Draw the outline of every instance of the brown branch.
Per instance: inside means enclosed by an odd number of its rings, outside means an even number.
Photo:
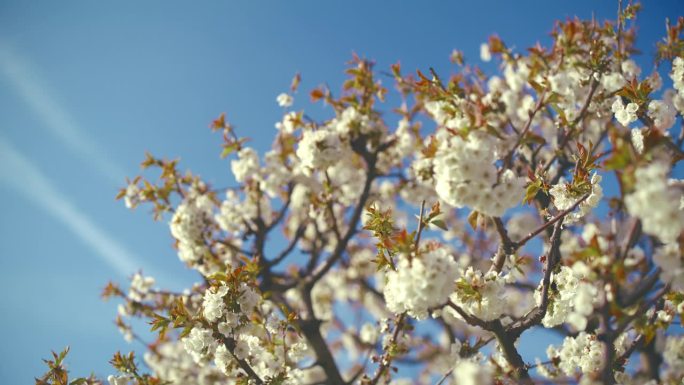
[[[534,118],[537,113],[543,108],[544,102],[545,92],[541,92],[543,93],[540,95],[537,103],[532,111],[529,111],[528,119],[523,129],[519,133],[515,143],[503,158],[504,161],[507,167],[510,168],[512,164],[512,158],[515,152],[530,129]],[[515,129],[512,124],[510,125]]]
[[[644,314],[662,298],[669,290],[669,285],[667,285],[659,291],[649,300],[641,305],[633,314],[628,316],[620,322],[613,332],[615,339],[626,330],[631,322]]]
[[[453,368],[446,373],[444,375],[436,384],[437,385],[441,385],[450,377],[454,370]]]
[[[660,382],[660,367],[663,362],[663,356],[661,352],[656,348],[656,339],[652,339],[651,341],[647,343],[640,349],[643,356],[642,363],[642,372],[646,373],[647,377],[648,378],[656,380],[656,382]]]
[[[391,365],[392,357],[389,351],[386,351],[381,359],[379,368],[373,378],[370,382],[371,385],[376,385],[382,376],[385,372]],[[391,350],[393,345],[395,344],[398,338],[400,332],[403,328],[406,317],[406,313],[402,313],[399,317],[395,325],[395,328],[388,346],[388,350]]]
[[[506,330],[498,319],[492,322],[493,327],[492,332],[494,333],[507,361],[509,362],[514,369],[513,377],[523,384],[531,384],[532,382],[526,365],[522,357],[515,346],[515,342],[517,337],[506,331]]]
[[[326,384],[344,385],[345,383],[336,364],[335,360],[325,340],[320,331],[320,326],[322,322],[314,317],[312,308],[309,308],[311,319],[300,319],[297,323],[298,327],[305,336],[309,344],[316,354],[317,359],[315,363],[321,366],[326,375]],[[310,294],[309,301],[310,303]]]
[[[622,0],[618,0],[617,23],[616,39],[617,47],[617,54],[618,58],[622,58],[622,44],[623,16],[622,11],[623,9],[622,4]]]
[[[504,328],[499,319],[489,321],[485,321],[469,314],[449,299],[447,305],[451,307],[469,324],[480,327],[493,333],[502,349],[507,361],[514,367],[514,377],[522,383],[525,384],[531,383],[530,377],[524,361],[515,346],[515,342],[518,336],[510,332]],[[448,377],[449,373],[448,374],[444,377]]]
[[[499,320],[484,321],[467,313],[457,305],[450,300],[447,304],[451,307],[469,324],[480,327],[493,333],[496,337],[507,360],[514,367],[514,377],[522,383],[532,383],[526,364],[515,347],[515,342],[524,331],[540,322],[544,317],[548,308],[551,279],[551,274],[556,265],[560,260],[560,243],[562,228],[562,219],[574,206],[560,214],[548,223],[555,224],[551,240],[551,245],[547,261],[546,271],[542,283],[542,303],[534,309],[518,323],[505,328]],[[542,229],[531,235],[529,239],[550,225],[546,224]],[[497,226],[504,231],[503,225],[499,219]],[[586,196],[575,204],[576,207]],[[503,237],[502,244],[505,242]]]
[[[275,266],[284,260],[294,249],[296,245],[303,235],[306,229],[306,226],[302,224],[297,229],[292,239],[286,248],[275,258],[267,263],[269,267]]]
[[[246,250],[239,247],[230,243],[228,239],[218,239],[214,242],[220,244],[228,248],[234,252],[243,254],[249,256],[253,256],[252,251]]]
[[[574,127],[582,121],[585,117],[588,111],[588,109],[595,93],[600,83],[592,75],[592,81],[590,91],[588,96],[578,115],[569,126],[570,130],[569,129],[567,133],[561,140],[561,142],[558,147],[559,151],[563,151],[564,148],[572,137]],[[546,163],[542,169],[542,173],[548,170],[555,160],[558,159],[558,154],[554,154],[554,156]]]
[[[514,243],[516,249],[520,248],[530,240],[543,231],[548,228],[552,225],[561,220],[568,214],[578,207],[580,204],[588,198],[590,194],[586,194],[582,197],[570,207],[567,209],[562,211],[550,220],[534,230],[522,239]]]
[[[334,210],[332,200],[328,199],[326,202],[326,207],[328,210],[332,223],[332,230],[336,237],[336,242],[340,242],[342,238],[341,233],[339,229],[337,219]],[[326,170],[325,175],[326,179],[329,185],[332,186],[332,181],[329,176],[328,172]]]
[[[424,228],[424,223],[423,219],[425,206],[425,200],[423,200],[421,204],[421,206],[419,216],[419,220],[417,229],[417,233],[414,245],[414,247],[416,254],[418,253],[418,249],[422,232]]]
[[[370,194],[372,183],[376,176],[375,163],[377,158],[374,154],[369,162],[367,174],[362,193],[351,217],[347,231],[340,241],[336,245],[331,255],[321,269],[315,272],[307,282],[307,287],[311,287],[330,270],[335,263],[340,259],[346,249],[348,243],[356,232],[356,227],[360,219]]]
[[[240,359],[235,355],[234,351],[236,347],[236,342],[233,338],[227,337],[222,336],[220,339],[225,345],[242,370],[258,385],[262,385],[265,383],[252,368],[248,362],[244,359]]]
[[[633,218],[629,231],[624,240],[621,249],[622,251],[620,260],[624,260],[626,258],[627,254],[631,248],[635,245],[639,238],[641,233],[641,229],[640,220],[637,218]]]
[[[339,240],[330,256],[319,270],[313,272],[305,282],[302,293],[309,315],[309,319],[301,319],[297,323],[316,354],[318,364],[323,368],[329,384],[345,384],[333,356],[320,330],[321,321],[316,319],[314,313],[311,292],[316,282],[322,278],[343,255],[349,242],[357,230],[356,229],[370,194],[372,183],[376,176],[375,166],[377,158],[377,153],[370,154],[365,152],[361,154],[367,164],[367,174],[362,193],[349,221],[349,226],[344,236]],[[318,252],[312,255],[312,261],[317,260]],[[315,266],[310,260],[311,269]]]
[[[597,79],[592,76],[592,81],[590,91],[588,96],[580,112],[571,125],[571,128],[573,128],[583,120],[587,113],[592,100],[595,93],[600,83]],[[565,140],[566,144],[568,140]]]
[[[603,346],[603,365],[600,372],[600,379],[603,384],[610,385],[614,384],[615,380],[613,370],[613,366],[615,358],[615,342],[617,335],[611,328],[610,319],[610,301],[605,300],[600,310],[599,317],[600,323],[597,334],[598,340],[602,342]]]
[[[481,328],[489,331],[492,327],[489,323],[469,314],[459,306],[449,299],[447,305],[453,309],[469,324],[475,326],[481,327]]]
[[[661,267],[658,267],[655,269],[645,277],[641,279],[639,283],[631,292],[624,295],[618,294],[617,301],[620,306],[624,307],[628,307],[636,303],[640,299],[649,291],[650,291],[657,282],[661,271]]]
[[[493,263],[489,271],[494,271],[498,273],[502,270],[507,255],[513,254],[516,250],[516,244],[512,241],[508,235],[507,231],[500,217],[495,217],[493,218],[496,230],[499,236],[501,242],[493,258],[492,257]]]
[[[291,198],[294,187],[292,182],[288,184],[287,197],[282,207],[279,211],[276,217],[273,221],[266,226],[266,232],[270,231],[274,228],[281,222],[288,210],[291,202]]]
[[[508,331],[517,338],[526,330],[539,323],[545,316],[548,308],[549,300],[549,292],[551,281],[551,275],[553,270],[560,261],[560,247],[562,219],[555,224],[551,240],[551,246],[547,258],[546,267],[542,281],[541,303],[532,310],[517,324],[512,324]]]

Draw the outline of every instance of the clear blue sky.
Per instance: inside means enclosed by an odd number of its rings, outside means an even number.
[[[0,2],[0,203],[0,329],[4,335],[0,350],[0,384],[30,383],[43,369],[40,359],[51,351],[71,344],[70,366],[76,374],[96,373],[105,376],[111,372],[107,362],[114,351],[139,348],[123,342],[112,323],[117,308],[114,303],[102,303],[97,295],[108,279],[119,280],[138,268],[158,276],[161,285],[177,288],[194,280],[177,259],[166,223],[154,223],[143,208],[131,213],[113,198],[127,175],[135,175],[144,152],[183,159],[181,165],[195,171],[217,186],[230,184],[229,164],[218,159],[220,137],[209,132],[208,123],[222,111],[261,150],[269,145],[281,112],[274,97],[287,88],[294,73],[302,72],[304,91],[326,82],[335,90],[341,82],[343,69],[352,52],[377,60],[379,70],[399,60],[406,71],[434,67],[444,74],[449,72],[448,56],[455,47],[462,50],[470,60],[477,60],[479,46],[492,32],[501,35],[508,44],[522,49],[539,40],[546,41],[554,19],[573,16],[606,18],[615,15],[617,1],[470,1],[466,2],[294,1],[217,1],[185,2],[171,1],[69,2],[4,0]],[[680,16],[684,8],[679,0],[648,1],[640,18],[642,51],[652,54],[654,41],[664,33],[663,18]],[[295,107],[305,107],[305,95],[299,96]]]

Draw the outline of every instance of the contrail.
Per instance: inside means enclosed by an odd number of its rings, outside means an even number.
[[[92,249],[99,258],[123,277],[129,276],[142,266],[139,259],[123,246],[113,239],[95,223],[80,211],[64,196],[56,189],[47,177],[40,172],[27,158],[4,139],[0,136],[0,183],[5,184],[12,188],[68,227],[72,232]]]
[[[122,183],[126,174],[121,168],[106,157],[105,152],[96,142],[92,141],[78,125],[69,113],[63,108],[39,79],[36,71],[32,69],[30,63],[15,52],[6,44],[0,41],[0,71],[23,100],[41,120],[44,127],[74,153],[88,163],[95,167],[97,171],[104,175],[117,185]]]

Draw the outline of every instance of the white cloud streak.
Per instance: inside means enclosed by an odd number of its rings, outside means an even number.
[[[17,53],[6,44],[0,41],[0,71],[21,98],[40,119],[46,129],[76,155],[96,169],[101,174],[117,185],[122,183],[126,174],[119,166],[108,159],[103,148],[88,137],[84,130],[80,128],[73,118],[59,103],[57,99],[50,92],[38,76],[38,72],[32,67],[30,62]]]
[[[0,136],[0,183],[7,185],[62,223],[94,251],[96,256],[114,270],[122,277],[126,277],[133,273],[142,265],[137,257],[111,237],[93,221],[85,215],[54,187],[50,180],[20,152]]]
[[[0,136],[0,184],[8,185],[69,228],[72,232],[94,251],[96,256],[122,277],[127,277],[143,266],[142,260],[114,239],[74,205],[66,196],[62,195],[52,183],[32,162],[10,143]],[[32,68],[31,63],[16,52],[5,42],[0,39],[0,72],[19,96],[39,118],[43,127],[71,152],[117,186],[124,181],[125,171],[107,157],[103,148],[89,137],[86,132],[79,127],[73,118],[62,106],[40,79],[36,70]],[[157,270],[156,279],[176,287],[183,287],[178,280],[169,275]]]

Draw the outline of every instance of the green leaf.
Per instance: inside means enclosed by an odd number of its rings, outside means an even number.
[[[621,170],[628,166],[628,165],[632,163],[632,159],[630,151],[628,147],[624,142],[620,141],[618,146],[613,149],[613,152],[609,158],[604,162],[603,167],[607,170]]]
[[[522,144],[534,143],[540,145],[544,145],[547,141],[541,136],[532,132],[527,132],[525,136],[523,137]]]
[[[566,116],[564,110],[554,103],[550,104],[552,109],[556,112],[560,121],[561,126],[566,126],[568,125],[568,121]]]
[[[431,221],[431,224],[445,231],[447,231],[448,230],[445,222],[443,219],[435,219]]]
[[[527,186],[526,193],[524,199],[525,204],[526,203],[530,203],[533,199],[534,200],[537,194],[541,188],[541,180],[537,179],[535,182],[531,183]]]
[[[228,277],[226,273],[222,272],[218,272],[211,274],[208,278],[210,279],[208,280],[213,280],[221,282],[226,282],[228,281]]]
[[[186,326],[182,332],[181,331],[180,338],[181,338],[185,337],[190,334],[190,333],[193,328],[193,326],[191,325],[187,325],[189,326]]]
[[[477,230],[477,226],[479,213],[476,211],[472,211],[469,215],[467,219],[468,222],[473,229],[473,230]]]
[[[232,153],[236,151],[239,147],[239,143],[238,142],[234,142],[229,144],[224,145],[223,151],[222,151],[220,156],[222,159],[225,158]]]
[[[529,83],[532,88],[539,94],[540,94],[544,91],[544,87],[540,84],[532,80],[529,80]]]

